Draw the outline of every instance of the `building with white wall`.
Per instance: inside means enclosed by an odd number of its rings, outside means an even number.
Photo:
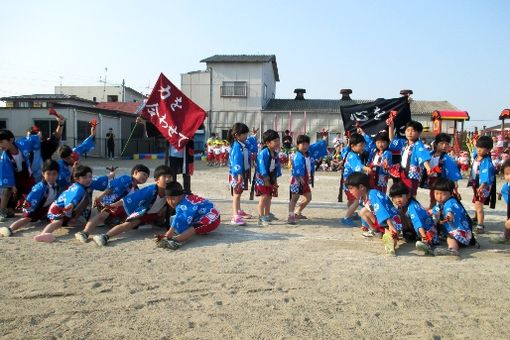
[[[270,100],[275,97],[276,87],[279,77],[275,55],[216,55],[200,61],[206,63],[206,70],[186,73],[181,75],[181,90],[197,104],[209,113],[205,123],[206,133],[216,132],[220,136],[225,137],[227,132],[235,122],[243,122],[252,128],[260,126],[260,113]]]
[[[106,86],[55,86],[55,94],[61,94],[70,95],[89,100],[93,102],[141,102],[145,98],[143,94],[129,87],[121,85],[117,85],[113,86],[110,85]]]

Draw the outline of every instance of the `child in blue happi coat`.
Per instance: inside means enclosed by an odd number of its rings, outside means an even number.
[[[71,175],[73,166],[79,162],[80,155],[82,155],[89,152],[95,148],[95,142],[96,126],[92,123],[91,128],[90,136],[85,139],[82,143],[72,149],[69,145],[64,145],[60,147],[58,152],[61,160],[58,160],[60,168],[59,175],[57,182],[61,188],[67,189],[71,185],[72,181],[72,177]]]
[[[119,224],[120,220],[125,220],[127,216],[122,206],[114,207],[112,205],[131,193],[135,192],[139,190],[138,186],[145,183],[150,175],[150,170],[144,164],[136,164],[131,171],[131,175],[126,175],[120,176],[114,179],[108,184],[108,188],[100,195],[95,200],[95,204],[100,212],[87,222],[83,231],[78,232],[75,234],[75,238],[84,243],[88,241],[89,234],[98,226],[104,224],[108,225]],[[117,220],[117,224],[113,222]]]
[[[472,165],[470,176],[468,180],[468,185],[472,186],[473,190],[473,197],[472,202],[474,203],[476,214],[476,222],[475,231],[480,234],[485,231],[484,220],[484,205],[490,205],[490,208],[495,209],[496,191],[496,184],[495,169],[491,159],[490,151],[493,147],[493,142],[490,136],[480,136],[476,142],[476,151]]]
[[[133,192],[107,207],[105,209],[114,209],[113,212],[117,209],[122,209],[125,214],[124,222],[115,226],[106,233],[94,236],[93,239],[96,244],[100,246],[106,246],[111,237],[115,236],[144,224],[162,225],[165,219],[167,208],[165,196],[166,185],[176,179],[171,168],[165,165],[160,165],[155,170],[154,175],[155,183]]]
[[[306,219],[302,212],[308,204],[312,200],[311,189],[314,183],[315,161],[323,156],[327,155],[327,144],[325,139],[318,141],[310,146],[310,138],[304,134],[297,137],[297,151],[292,160],[292,173],[290,185],[290,196],[288,224],[296,224],[296,219]],[[298,201],[301,195],[304,198],[298,203]],[[297,204],[297,210],[295,210]]]
[[[256,154],[258,150],[258,144],[255,136],[248,137],[249,131],[248,126],[243,123],[235,123],[232,128],[228,131],[227,140],[231,147],[230,155],[228,159],[229,173],[229,184],[231,188],[231,193],[233,198],[232,203],[232,214],[231,225],[246,225],[245,219],[253,217],[241,209],[240,201],[243,191],[248,189],[248,182],[251,176],[251,172],[252,154]]]
[[[367,165],[371,169],[370,176],[370,182],[371,188],[386,193],[389,176],[389,169],[392,165],[392,155],[389,149],[390,142],[388,134],[386,131],[382,131],[376,134],[374,138],[367,134],[360,128],[358,129],[365,139],[366,145],[365,149],[367,150],[369,154],[368,158]]]
[[[171,217],[170,227],[158,244],[160,247],[167,248],[174,250],[178,249],[183,243],[191,238],[195,235],[202,235],[214,231],[220,224],[220,213],[214,205],[207,199],[191,194],[185,194],[181,185],[177,181],[167,184],[165,192],[166,200],[167,204],[175,210],[175,215]]]
[[[96,178],[92,178],[92,170],[89,166],[78,165],[73,168],[73,175],[74,183],[66,190],[59,195],[57,199],[49,206],[47,217],[50,222],[39,235],[35,236],[35,240],[39,242],[52,242],[56,239],[52,232],[64,226],[67,226],[70,221],[78,218],[86,201],[89,200],[89,190],[98,189],[104,189],[108,182],[108,178],[104,176]]]
[[[409,189],[401,182],[397,182],[390,187],[389,195],[399,211],[410,219],[412,226],[411,230],[416,238],[418,238],[415,245],[418,250],[422,251],[427,255],[433,255],[433,245],[438,243],[437,232],[433,219],[422,205],[413,197],[409,195]]]
[[[354,133],[350,135],[349,142],[349,149],[344,157],[343,178],[348,178],[352,173],[359,172],[371,173],[371,168],[364,165],[361,158],[362,153],[365,151],[366,143],[364,137],[360,134]],[[353,221],[354,214],[359,205],[359,200],[353,196],[345,183],[343,189],[347,197],[347,208],[345,217],[340,220],[340,224],[353,227],[357,223]]]
[[[500,196],[503,197],[506,206],[507,214],[507,220],[504,226],[504,230],[502,234],[492,239],[493,243],[506,243],[510,242],[510,182],[510,160],[506,160],[502,165],[502,171],[504,175],[505,182],[501,189]]]
[[[278,154],[278,150],[280,150],[280,136],[276,131],[269,129],[263,133],[262,137],[264,145],[257,155],[255,183],[255,194],[260,197],[258,207],[259,218],[258,223],[259,226],[268,226],[270,223],[270,209],[272,197],[278,197],[278,187],[277,178],[281,176],[281,168]]]
[[[0,157],[0,189],[2,189],[2,194],[0,204],[0,222],[4,221],[8,218],[14,217],[14,211],[17,205],[22,202],[31,190],[35,182],[32,174],[30,156],[33,151],[34,145],[34,139],[23,137],[15,140],[13,133],[9,130],[3,128],[0,132],[0,150],[2,150]]]
[[[386,253],[392,255],[396,255],[396,246],[398,242],[398,234],[402,229],[402,223],[398,211],[393,205],[391,201],[386,194],[374,189],[370,189],[370,179],[368,175],[360,172],[354,172],[350,174],[345,183],[349,190],[352,196],[361,201],[364,207],[360,212],[361,219],[372,229],[380,232],[384,232],[383,241]]]
[[[0,227],[0,236],[10,237],[17,230],[27,225],[31,222],[36,222],[45,219],[47,215],[49,207],[53,203],[60,193],[56,180],[58,176],[59,166],[57,162],[53,160],[47,160],[43,165],[42,169],[43,179],[34,186],[23,204],[23,217],[13,223],[8,227]]]
[[[455,182],[455,188],[454,192],[460,200],[457,182],[458,180],[463,179],[459,168],[455,161],[448,154],[448,150],[450,146],[451,138],[447,133],[440,133],[435,137],[434,144],[434,149],[431,153],[430,165],[432,169],[431,174],[427,176],[427,188],[430,188],[430,203],[429,210],[435,205],[434,191],[432,188],[435,181],[440,177],[447,178]]]
[[[392,119],[389,125],[389,138],[391,141],[390,150],[402,152],[401,160],[398,171],[398,177],[409,189],[411,195],[415,197],[425,168],[427,173],[431,173],[430,159],[431,157],[429,152],[424,145],[420,138],[423,128],[422,124],[416,121],[410,120],[405,126],[405,138],[401,138],[395,134],[394,122]]]
[[[459,246],[467,246],[476,243],[472,231],[472,222],[463,205],[453,193],[455,186],[454,182],[446,178],[438,178],[433,187],[436,201],[437,202],[432,211],[434,219],[446,229],[447,235],[447,243],[448,249],[445,250],[436,248],[435,255],[452,255],[459,256]]]

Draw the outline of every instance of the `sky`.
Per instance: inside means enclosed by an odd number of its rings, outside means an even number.
[[[101,85],[105,78],[109,84],[120,84],[124,78],[127,86],[148,94],[161,71],[176,84],[180,84],[180,74],[206,68],[200,60],[216,54],[275,54],[280,77],[276,92],[276,98],[294,98],[294,88],[306,88],[306,99],[334,99],[340,97],[339,89],[352,88],[352,99],[397,98],[401,89],[413,89],[415,100],[446,100],[470,114],[471,120],[466,127],[497,125],[500,110],[510,107],[510,27],[508,20],[510,1],[446,1],[370,1],[282,0],[232,1],[136,1],[132,0],[42,1],[29,0],[3,2],[0,24],[0,97],[36,93],[54,93],[54,85]]]

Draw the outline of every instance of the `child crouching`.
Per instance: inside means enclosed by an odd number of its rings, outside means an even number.
[[[43,179],[34,186],[28,195],[23,205],[23,217],[13,223],[8,227],[0,227],[0,236],[9,237],[17,230],[27,225],[31,222],[36,222],[45,219],[47,215],[49,207],[53,203],[60,193],[58,185],[56,183],[59,170],[59,165],[56,161],[49,159],[44,164],[42,170]]]
[[[432,210],[435,220],[442,224],[446,230],[447,234],[447,250],[436,249],[435,255],[450,255],[459,256],[459,246],[467,246],[475,243],[472,232],[472,222],[468,214],[463,206],[453,193],[455,186],[454,182],[446,178],[438,178],[433,187],[434,191],[434,195],[437,203]]]
[[[165,191],[166,201],[169,206],[175,210],[176,214],[171,217],[170,229],[164,234],[163,238],[157,237],[157,243],[159,247],[175,250],[179,248],[183,242],[187,241],[195,235],[206,234],[215,230],[220,224],[220,213],[210,201],[201,197],[190,194],[184,194],[182,186],[177,182],[172,182],[167,185]]]
[[[360,213],[361,218],[370,228],[384,232],[383,239],[384,246],[387,254],[392,255],[396,255],[395,250],[398,240],[398,234],[402,228],[402,224],[400,218],[399,213],[390,200],[385,194],[375,189],[370,189],[370,179],[368,175],[359,172],[355,172],[350,174],[345,183],[350,193],[355,199],[362,200],[363,208]]]
[[[408,187],[402,182],[397,182],[391,186],[389,194],[393,202],[401,213],[406,215],[410,219],[412,226],[412,232],[418,239],[416,243],[416,248],[428,255],[433,255],[433,244],[437,242],[437,233],[433,219],[431,217],[425,209],[415,198],[411,196]]]
[[[42,242],[52,242],[56,239],[52,232],[67,225],[72,218],[77,216],[76,210],[82,201],[88,198],[87,188],[92,184],[92,170],[89,166],[79,165],[73,169],[73,177],[75,182],[66,190],[61,194],[55,202],[53,202],[49,208],[47,216],[50,222],[39,235],[35,236],[35,241]]]

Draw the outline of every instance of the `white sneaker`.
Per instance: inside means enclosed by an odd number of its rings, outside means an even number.
[[[99,246],[106,246],[108,242],[109,237],[105,234],[101,234],[99,235],[95,235],[93,238],[94,242]]]
[[[13,232],[12,231],[9,227],[1,227],[0,230],[0,235],[4,237],[8,237],[12,236]]]
[[[88,242],[88,237],[89,237],[88,233],[81,231],[76,233],[75,234],[75,238],[82,243],[84,243]]]

